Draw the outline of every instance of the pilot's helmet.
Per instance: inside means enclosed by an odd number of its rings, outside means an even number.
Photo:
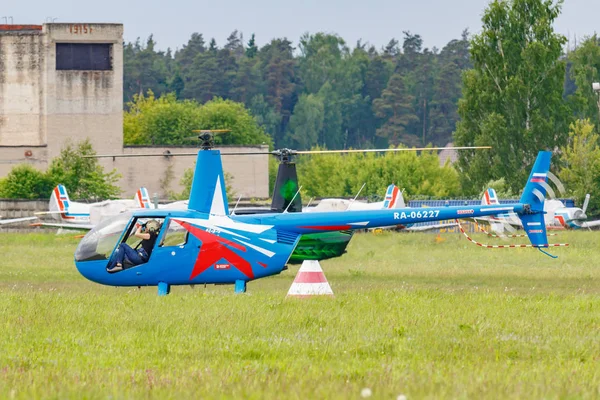
[[[152,219],[152,220],[147,221],[146,226],[146,230],[151,233],[153,232],[157,232],[160,228],[160,223],[156,220]]]

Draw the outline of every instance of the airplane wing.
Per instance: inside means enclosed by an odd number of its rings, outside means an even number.
[[[589,221],[585,222],[582,224],[582,228],[594,228],[600,226],[600,220],[597,220],[593,221]]]
[[[6,219],[0,220],[0,225],[5,225],[17,223],[21,222],[34,220],[38,218],[36,217],[22,217],[24,218]]]
[[[75,224],[59,223],[45,222],[41,222],[39,223],[31,224],[31,226],[35,226],[40,227],[38,226],[52,227],[68,229],[79,230],[89,230],[93,229],[94,225],[90,224]]]

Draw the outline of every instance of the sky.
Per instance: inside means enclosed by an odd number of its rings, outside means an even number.
[[[302,33],[326,32],[339,34],[352,48],[358,39],[381,48],[393,38],[402,39],[404,30],[422,35],[425,48],[442,47],[452,39],[459,38],[462,31],[467,27],[471,33],[477,33],[481,28],[481,17],[489,0],[303,0],[292,2],[288,0],[169,0],[106,0],[96,3],[68,0],[34,0],[22,1],[0,0],[3,4],[0,8],[0,24],[5,22],[3,16],[12,16],[15,24],[40,24],[53,18],[57,22],[108,22],[124,24],[125,41],[135,41],[139,36],[143,41],[152,33],[158,48],[164,50],[181,48],[194,32],[202,33],[207,41],[214,37],[219,45],[223,45],[230,33],[236,29],[244,34],[245,43],[254,32],[259,46],[276,37],[286,37],[296,45]],[[600,32],[600,0],[565,0],[561,15],[554,26],[557,31],[571,38],[571,43],[595,32]]]

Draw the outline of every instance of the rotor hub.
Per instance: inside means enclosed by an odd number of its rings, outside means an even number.
[[[291,162],[292,160],[292,156],[293,156],[297,155],[297,151],[285,148],[283,149],[277,150],[271,153],[274,155],[278,158],[280,162],[286,164]]]
[[[212,133],[210,132],[202,132],[198,135],[198,139],[199,139],[201,143],[200,144],[202,150],[209,150],[213,148],[214,146],[214,138]]]

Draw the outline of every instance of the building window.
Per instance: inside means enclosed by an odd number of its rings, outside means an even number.
[[[84,43],[56,43],[56,70],[97,70],[101,71],[112,70],[112,61],[111,57],[112,51],[112,44]]]

